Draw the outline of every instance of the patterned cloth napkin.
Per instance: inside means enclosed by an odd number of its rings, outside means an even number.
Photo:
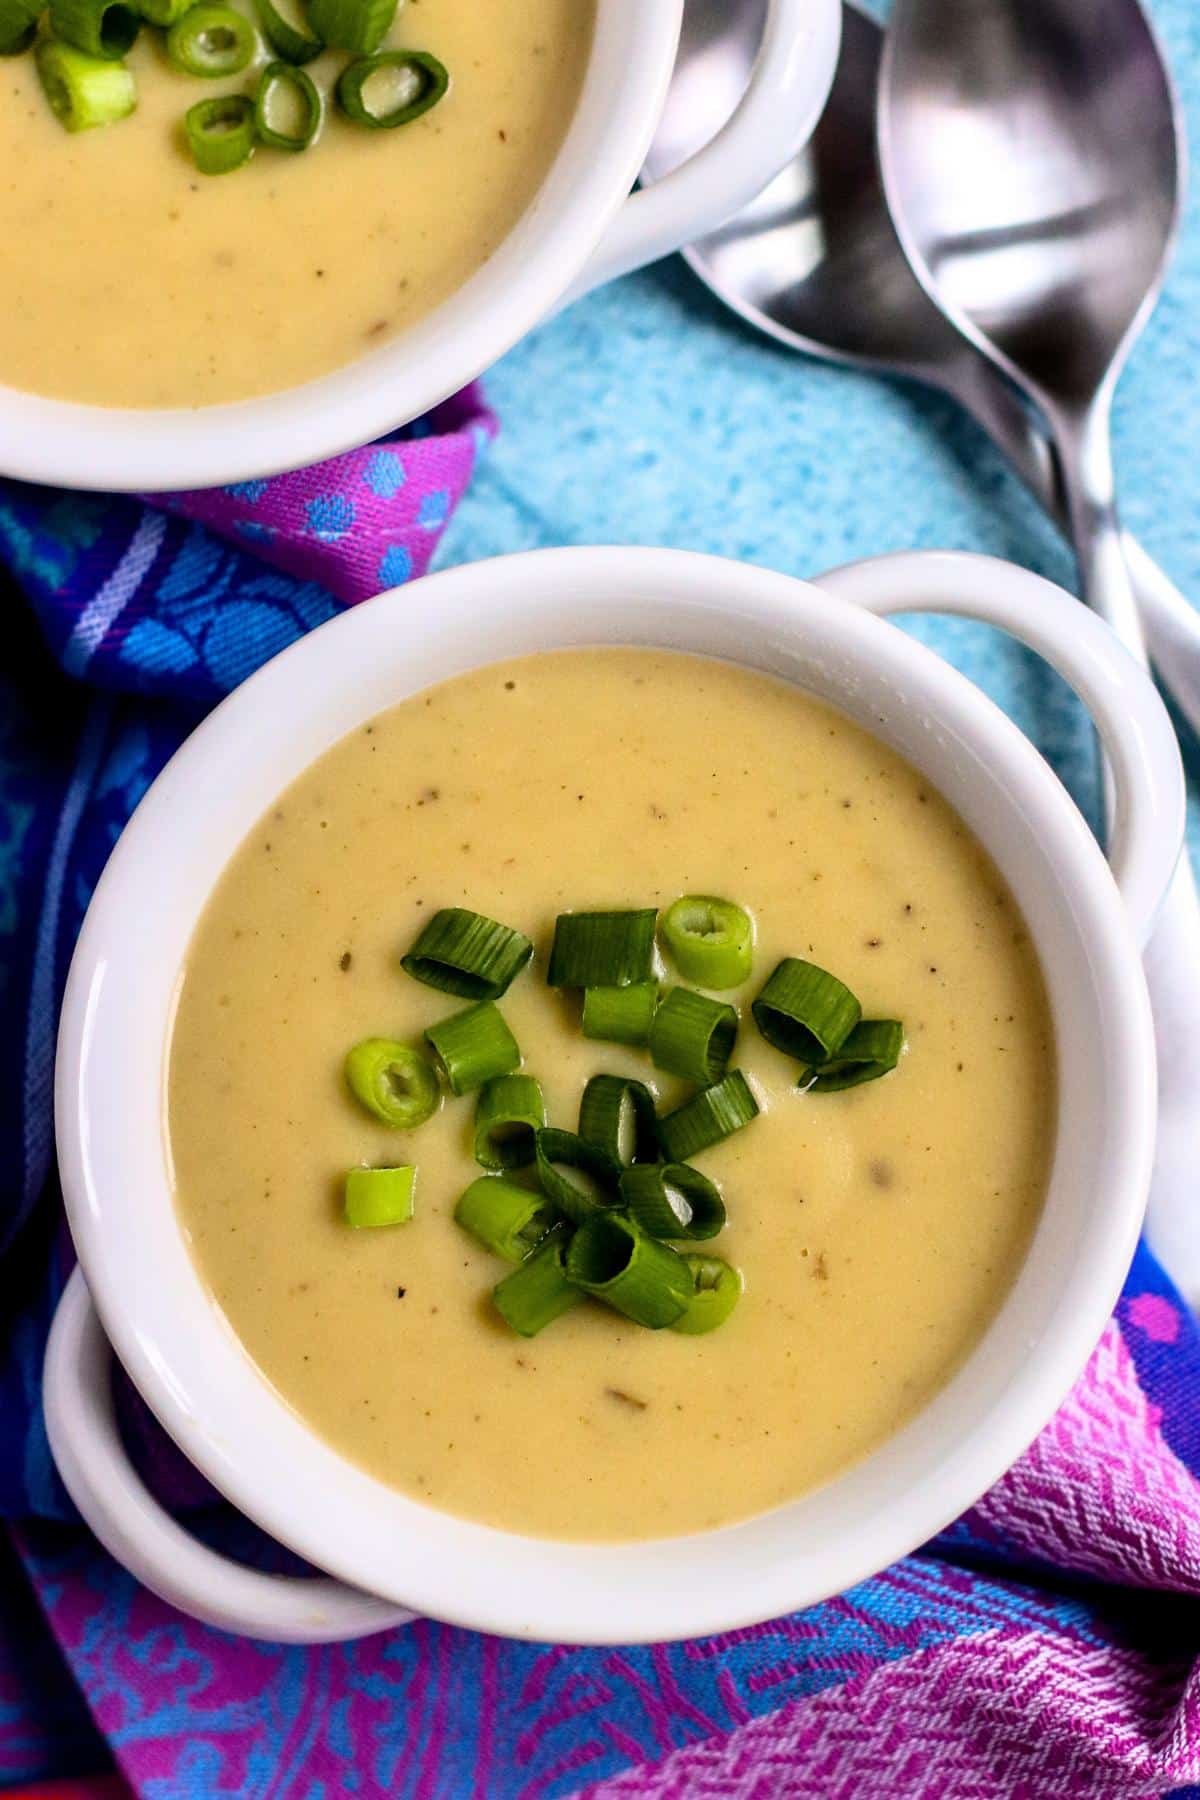
[[[585,1651],[505,1642],[423,1622],[355,1644],[308,1650],[242,1642],[188,1621],[138,1587],[77,1525],[49,1461],[36,1393],[46,1327],[69,1260],[51,1174],[50,1080],[56,1003],[83,908],[110,847],[147,784],[206,705],[287,642],[357,597],[422,570],[494,421],[469,393],[412,433],[300,476],[146,504],[0,489],[0,554],[29,601],[12,596],[0,656],[0,1073],[16,1104],[0,1111],[0,1318],[0,1507],[12,1523],[0,1575],[0,1783],[98,1770],[110,1751],[125,1779],[144,1800],[380,1800],[387,1797],[739,1796],[747,1800],[1149,1800],[1200,1778],[1200,1339],[1149,1255],[1140,1252],[1114,1319],[1067,1405],[1003,1482],[932,1545],[832,1602],[754,1629],[671,1647]],[[129,1393],[121,1395],[129,1437],[160,1493],[189,1508],[194,1528],[270,1567],[278,1553],[202,1489]]]

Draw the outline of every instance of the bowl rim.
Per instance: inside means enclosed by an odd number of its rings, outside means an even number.
[[[591,46],[579,101],[562,143],[530,205],[505,239],[463,285],[397,337],[312,380],[260,396],[209,406],[158,408],[105,406],[52,398],[0,384],[0,471],[10,478],[75,488],[125,492],[187,491],[295,470],[360,447],[432,409],[481,374],[541,320],[568,289],[635,183],[666,95],[676,52],[683,0],[598,0]]]
[[[973,685],[921,643],[869,613],[793,577],[684,551],[579,548],[531,552],[426,576],[417,610],[411,585],[362,604],[285,650],[224,701],[185,743],[138,808],[100,881],[79,940],[63,1004],[56,1091],[60,1165],[72,1232],[101,1320],[126,1370],[179,1447],[234,1504],[309,1560],[354,1585],[453,1624],[536,1639],[602,1644],[697,1636],[757,1622],[838,1593],[912,1550],[972,1504],[1022,1453],[1064,1398],[1105,1327],[1133,1252],[1150,1175],[1155,1097],[1152,1025],[1136,946],[1102,853],[1059,781],[1018,728]],[[1046,1219],[999,1317],[946,1388],[880,1449],[820,1491],[744,1523],[685,1538],[603,1546],[519,1537],[423,1508],[368,1477],[315,1437],[257,1373],[202,1285],[173,1222],[191,1291],[131,1263],[138,1224],[124,1135],[105,1145],[104,1088],[136,1064],[111,1017],[131,1021],[145,995],[114,990],[144,951],[136,903],[149,851],[212,795],[214,769],[246,767],[277,733],[299,731],[304,687],[340,707],[339,671],[359,669],[365,683],[325,744],[381,709],[376,697],[391,681],[393,703],[431,683],[394,677],[431,644],[461,670],[499,659],[503,652],[474,653],[482,634],[532,632],[545,649],[576,643],[638,641],[694,651],[703,632],[725,634],[730,659],[773,669],[781,655],[824,677],[841,656],[876,704],[884,694],[991,759],[997,806],[1006,794],[1057,872],[1064,931],[1074,930],[1110,1030],[1094,1051],[1109,1067],[1096,1190],[1077,1197],[1091,1224],[1052,1284],[1062,1304],[1039,1299],[1038,1325],[1002,1370],[985,1370],[989,1344],[1028,1281],[1047,1289],[1050,1255],[1039,1251]],[[935,1455],[919,1451],[921,1481],[900,1481],[916,1428],[936,1439],[949,1398],[975,1389],[985,1398],[969,1428]],[[865,1468],[894,1485],[887,1518],[877,1518],[853,1488]],[[1038,581],[1012,566],[966,557],[1004,582]],[[399,1546],[379,1551],[379,1495]],[[317,1485],[277,1478],[300,1459]],[[158,1039],[156,1082],[164,1068],[169,1013]],[[590,637],[598,618],[622,636]],[[188,936],[212,883],[196,896]],[[215,873],[245,833],[237,828]],[[322,1495],[316,1514],[300,1490]],[[296,758],[295,775],[322,752]]]

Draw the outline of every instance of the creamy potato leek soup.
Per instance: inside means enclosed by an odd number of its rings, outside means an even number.
[[[324,0],[243,0],[195,5],[185,0],[0,0],[0,383],[50,396],[116,406],[195,406],[270,393],[327,373],[401,332],[461,286],[507,235],[534,198],[561,143],[579,94],[592,34],[592,0]]]
[[[201,1275],[264,1377],[311,1428],[361,1468],[430,1505],[521,1533],[615,1541],[696,1532],[800,1496],[874,1448],[938,1390],[981,1336],[1019,1268],[1042,1202],[1055,1119],[1054,1045],[1038,961],[1014,902],[981,846],[920,774],[855,725],[792,687],[745,668],[670,652],[588,648],[490,665],[408,700],[344,738],[282,795],[237,851],[204,912],[187,957],[170,1048],[168,1130],[178,1212]]]

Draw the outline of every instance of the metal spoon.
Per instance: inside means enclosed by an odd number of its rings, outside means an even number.
[[[1146,648],[1118,527],[1110,434],[1111,397],[1127,355],[1157,296],[1178,226],[1183,130],[1160,48],[1136,0],[895,0],[880,75],[876,129],[883,186],[905,251],[931,298],[1044,415],[1056,444],[1085,597],[1143,660]],[[1200,909],[1189,863],[1183,860],[1145,960],[1159,1049],[1160,1125],[1148,1226],[1152,1241],[1192,1297],[1200,1296],[1200,1218],[1194,1178],[1200,1151],[1200,1071],[1193,1036],[1200,985]]]
[[[996,443],[1045,506],[1065,527],[1066,519],[1055,457],[1045,436],[1010,384],[937,308],[913,274],[893,226],[879,174],[875,148],[875,106],[883,39],[881,27],[854,4],[844,4],[840,62],[826,112],[807,150],[731,223],[683,252],[709,289],[751,324],[793,348],[829,360],[923,381],[957,399]],[[734,108],[747,82],[762,28],[766,0],[688,0],[675,76],[645,171],[652,180],[669,171],[712,137]],[[1200,618],[1160,569],[1127,535],[1125,541],[1149,642],[1163,679],[1194,728],[1200,733]]]
[[[957,399],[1001,448],[1048,509],[1065,522],[1055,458],[1046,439],[1003,375],[942,314],[914,276],[894,230],[879,175],[875,149],[875,105],[883,36],[878,25],[854,5],[844,6],[841,60],[825,116],[807,151],[732,223],[684,252],[692,268],[711,290],[751,324],[789,346],[825,359],[924,381]],[[1154,1247],[1193,1299],[1200,1304],[1200,1249],[1194,1224],[1194,1172],[1199,1162],[1200,1073],[1194,1051],[1194,1019],[1200,1015],[1200,971],[1194,907],[1173,903],[1146,957],[1160,1055],[1160,1131],[1148,1227]],[[671,169],[717,132],[745,88],[762,25],[765,0],[688,0],[674,81],[645,173],[652,179]],[[1162,572],[1125,536],[1151,649],[1185,715],[1200,728],[1200,620]]]

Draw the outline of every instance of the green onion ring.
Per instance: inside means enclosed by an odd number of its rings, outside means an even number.
[[[342,110],[353,122],[370,129],[394,129],[416,120],[436,105],[448,91],[450,77],[443,64],[430,54],[417,51],[387,51],[359,58],[344,69],[336,84],[336,98]],[[406,85],[407,98],[403,93],[394,107],[381,111],[373,106],[367,89],[372,80],[386,72],[412,77]]]
[[[875,1080],[896,1069],[904,1044],[904,1029],[901,1022],[893,1020],[861,1020],[847,1035],[835,1056],[802,1072],[799,1086],[811,1093],[840,1091]]]
[[[601,1300],[647,1328],[656,1329],[671,1325],[683,1316],[694,1288],[691,1276],[682,1258],[665,1244],[641,1231],[624,1213],[600,1211],[593,1214],[576,1232],[567,1251],[565,1266],[566,1278],[591,1296]]]
[[[548,1127],[536,1133],[536,1166],[539,1185],[546,1196],[566,1219],[580,1225],[595,1212],[616,1203],[618,1170],[610,1156],[597,1146],[572,1133]]]
[[[377,50],[392,25],[397,9],[398,0],[308,0],[308,12],[311,28],[326,46],[359,55]]]
[[[413,1215],[417,1169],[411,1164],[388,1168],[354,1168],[345,1177],[344,1210],[347,1224],[356,1229],[396,1225],[410,1221]]]
[[[509,1074],[491,1078],[480,1089],[476,1107],[474,1134],[474,1153],[476,1161],[488,1171],[505,1171],[525,1166],[535,1161],[536,1133],[546,1125],[545,1103],[539,1082],[529,1075]]]
[[[584,989],[582,1006],[582,1031],[585,1038],[637,1046],[646,1045],[658,997],[658,981],[651,980],[622,986],[598,986]]]
[[[190,7],[168,30],[166,40],[167,59],[182,72],[204,79],[223,79],[238,73],[247,67],[257,52],[258,44],[253,27],[243,14],[228,6],[219,4],[202,4]]]
[[[660,928],[668,952],[683,978],[703,988],[722,990],[734,988],[748,979],[752,969],[754,931],[750,913],[731,902],[707,895],[683,895],[667,909]]]
[[[40,81],[50,107],[67,130],[74,132],[116,122],[135,111],[136,91],[132,74],[123,63],[93,57],[71,46],[52,39],[42,39],[35,51],[35,62]]]
[[[588,1080],[581,1100],[578,1131],[581,1138],[604,1152],[612,1165],[619,1167],[641,1161],[653,1160],[657,1154],[656,1113],[654,1098],[648,1087],[639,1080],[600,1073]]]
[[[817,1064],[835,1055],[862,1014],[857,998],[835,977],[816,965],[794,958],[785,958],[778,964],[751,1006],[759,1031],[768,1043],[806,1064]]]
[[[571,1228],[560,1223],[523,1262],[497,1285],[493,1292],[493,1303],[511,1328],[523,1337],[532,1337],[583,1299],[583,1293],[566,1277],[564,1254],[571,1240]]]
[[[718,1083],[694,1095],[691,1099],[659,1121],[658,1134],[664,1160],[671,1163],[688,1163],[695,1154],[720,1142],[758,1115],[760,1107],[744,1075],[738,1070],[732,1070]]]
[[[296,66],[311,62],[325,47],[322,41],[306,24],[296,25],[284,16],[272,0],[255,0],[260,27],[270,46],[281,59]]]
[[[0,0],[0,56],[16,55],[25,51],[33,41],[36,34],[38,20],[43,9],[44,0]]]
[[[426,1029],[425,1036],[437,1055],[452,1093],[462,1095],[496,1076],[511,1073],[520,1067],[521,1054],[518,1044],[496,1005],[490,1001],[483,1001],[447,1017]]]
[[[311,145],[321,125],[323,108],[321,97],[313,81],[305,71],[277,59],[268,64],[262,72],[255,97],[255,121],[258,138],[265,147],[297,154]],[[287,90],[296,98],[300,115],[299,128],[294,132],[283,131],[270,123],[272,102]]]
[[[454,1212],[455,1222],[486,1248],[512,1262],[519,1262],[546,1237],[557,1221],[557,1212],[544,1195],[499,1176],[485,1175],[475,1179],[460,1196]]]
[[[521,933],[481,914],[461,908],[441,909],[428,920],[400,964],[409,975],[429,986],[466,999],[499,999],[533,955],[533,943]]]
[[[653,908],[640,910],[562,914],[557,918],[547,977],[551,987],[588,988],[629,985],[648,981],[653,974],[655,933],[657,914]]]
[[[743,1290],[743,1279],[740,1271],[720,1258],[689,1254],[682,1257],[692,1281],[692,1290],[682,1316],[672,1323],[671,1329],[686,1335],[701,1335],[716,1329],[726,1321],[737,1305]]]
[[[656,1009],[649,1033],[649,1049],[654,1066],[705,1086],[719,1080],[727,1068],[738,1030],[738,1015],[733,1006],[682,987],[672,987]]]
[[[232,171],[249,160],[255,149],[254,111],[253,102],[245,96],[231,95],[203,100],[192,106],[185,115],[184,128],[189,148],[196,166],[203,174],[216,175]]]
[[[619,1183],[621,1202],[637,1224],[652,1237],[698,1241],[710,1239],[720,1232],[726,1221],[725,1208],[717,1185],[699,1171],[684,1164],[640,1164],[622,1170]]]
[[[118,60],[130,49],[139,31],[141,22],[136,12],[119,0],[50,0],[49,19],[53,37],[99,59]]]
[[[433,1071],[423,1056],[411,1045],[381,1038],[369,1038],[355,1045],[346,1057],[344,1071],[348,1087],[359,1104],[377,1120],[393,1129],[411,1131],[424,1123],[438,1110],[441,1098]]]

